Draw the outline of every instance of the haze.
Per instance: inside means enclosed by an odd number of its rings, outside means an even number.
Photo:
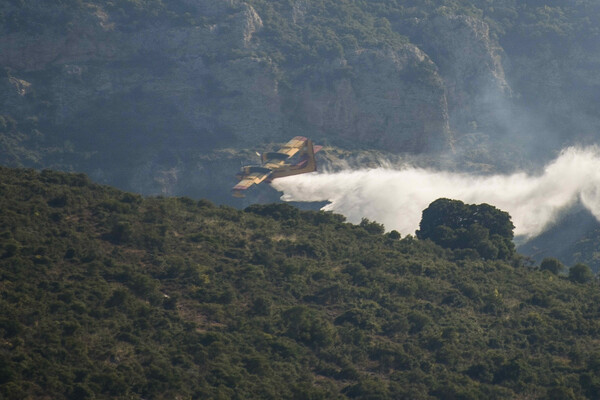
[[[422,211],[435,199],[443,197],[461,200],[467,203],[488,203],[510,213],[517,236],[531,237],[540,233],[554,221],[560,213],[579,200],[600,220],[600,149],[596,147],[578,148],[571,147],[562,151],[558,157],[546,166],[541,174],[534,175],[523,172],[507,175],[484,176],[452,173],[411,167],[405,167],[397,170],[388,168],[349,170],[332,173],[307,174],[274,180],[273,187],[284,192],[282,199],[288,201],[330,201],[323,209],[345,215],[352,222],[358,222],[364,217],[384,224],[387,230],[395,229],[404,235],[413,234],[418,227]]]

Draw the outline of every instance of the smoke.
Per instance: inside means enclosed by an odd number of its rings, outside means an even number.
[[[561,212],[579,201],[600,221],[600,147],[577,148],[571,147],[563,150],[557,158],[546,166],[541,174],[533,175],[522,172],[508,175],[497,175],[487,176],[453,173],[413,167],[348,170],[332,173],[305,174],[278,179],[273,182],[274,188],[285,193],[281,198],[286,201],[330,201],[323,209],[345,215],[352,222],[358,222],[364,217],[384,224],[387,230],[395,229],[404,234],[413,234],[418,227],[423,210],[433,201],[442,197],[461,200],[467,203],[487,203],[510,213],[515,227],[515,235],[529,237],[535,236],[552,224]]]

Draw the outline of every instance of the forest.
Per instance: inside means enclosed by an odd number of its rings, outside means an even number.
[[[597,348],[600,314],[598,284],[585,265],[575,265],[568,271],[554,259],[535,265],[509,247],[498,253],[513,230],[509,215],[488,205],[471,206],[444,198],[433,204],[424,216],[418,237],[386,231],[382,224],[364,219],[357,225],[346,222],[343,216],[321,211],[303,211],[286,204],[255,205],[239,210],[185,197],[145,197],[93,183],[86,175],[0,167],[0,398],[17,399],[48,397],[56,399],[118,398],[321,399],[481,399],[592,399],[600,397],[600,353]],[[461,237],[460,213],[470,218],[467,226],[478,225],[482,240],[446,241],[447,237]],[[455,210],[445,222],[437,219],[439,209]]]
[[[288,204],[266,204],[262,192],[234,204],[230,194],[236,169],[256,161],[255,151],[269,150],[298,133],[326,146],[321,155],[335,168],[363,168],[380,159],[485,175],[519,170],[536,172],[564,146],[597,144],[600,52],[600,3],[592,0],[563,1],[547,0],[59,0],[51,1],[7,0],[0,2],[0,399],[110,399],[596,399],[600,398],[600,297],[598,279],[588,265],[598,270],[600,226],[590,213],[573,213],[529,247],[530,254],[554,255],[536,261],[516,251],[510,214],[490,204],[469,204],[441,197],[424,209],[418,232],[405,236],[365,217],[358,225],[330,212],[301,210]]]

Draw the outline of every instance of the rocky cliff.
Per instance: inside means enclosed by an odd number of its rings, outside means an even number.
[[[145,193],[188,194],[190,185],[210,186],[183,177],[195,175],[206,167],[201,160],[218,158],[224,148],[261,150],[267,143],[283,142],[295,134],[310,136],[319,142],[350,149],[377,149],[408,154],[451,151],[472,134],[500,135],[513,115],[505,107],[545,86],[544,94],[558,100],[567,70],[577,63],[582,88],[589,80],[577,56],[560,62],[545,59],[539,75],[528,79],[537,62],[524,54],[508,57],[483,16],[437,11],[421,18],[391,13],[384,18],[366,7],[359,16],[344,13],[343,5],[298,0],[290,3],[232,0],[180,0],[167,4],[99,1],[64,4],[6,2],[0,6],[5,32],[0,36],[1,114],[14,118],[17,128],[4,130],[5,156],[1,163],[86,171],[97,180]],[[585,106],[564,95],[558,108],[574,109]],[[588,87],[586,100],[595,96]],[[535,104],[548,111],[543,100]],[[252,161],[241,155],[237,162]]]
[[[426,21],[418,21],[415,25],[413,35],[423,43],[424,50],[433,57],[443,79],[449,101],[449,112],[453,129],[462,133],[476,128],[488,130],[495,122],[495,100],[511,98],[511,88],[505,78],[503,63],[503,50],[490,37],[488,24],[474,17],[450,15],[438,15]]]

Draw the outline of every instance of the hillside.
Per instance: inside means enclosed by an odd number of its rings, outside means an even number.
[[[597,273],[600,269],[600,256],[598,252],[600,241],[600,224],[590,212],[580,206],[576,206],[562,217],[551,227],[540,235],[522,244],[519,248],[520,253],[529,255],[539,262],[546,257],[556,257],[566,265],[572,265],[579,262],[586,263]]]
[[[282,143],[299,134],[313,138],[315,142],[353,151],[382,150],[391,154],[435,154],[442,152],[456,155],[456,165],[475,165],[484,170],[509,170],[553,157],[553,152],[567,144],[595,142],[600,122],[598,116],[599,6],[590,0],[573,3],[493,0],[485,3],[467,0],[422,1],[244,0],[113,0],[73,0],[53,2],[7,0],[0,4],[0,165],[83,171],[96,181],[143,194],[205,196],[220,204],[231,201],[226,195],[239,164],[255,161],[254,150],[262,151],[267,143]]]
[[[0,393],[3,398],[157,398],[322,399],[326,398],[497,399],[591,399],[600,396],[600,354],[597,349],[600,317],[598,283],[575,284],[564,277],[520,265],[519,258],[511,262],[478,260],[463,250],[449,251],[425,240],[384,233],[381,225],[365,220],[359,225],[347,224],[342,216],[321,212],[300,211],[288,205],[251,206],[244,211],[187,198],[145,197],[94,184],[84,175],[0,167]]]

